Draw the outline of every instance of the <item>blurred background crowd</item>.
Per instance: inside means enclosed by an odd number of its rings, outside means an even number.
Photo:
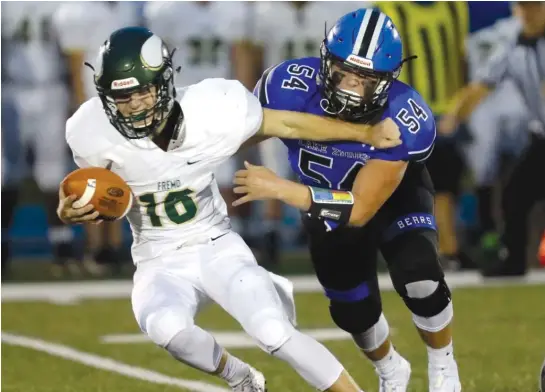
[[[163,38],[175,51],[174,62],[182,68],[175,82],[183,87],[211,77],[238,79],[251,91],[265,68],[294,57],[319,56],[319,47],[328,26],[341,16],[357,8],[376,6],[391,17],[401,34],[406,56],[417,55],[417,60],[406,63],[399,78],[419,91],[440,119],[459,89],[474,78],[494,54],[517,39],[520,27],[526,21],[517,12],[517,4],[509,2],[301,2],[130,2],[1,2],[2,184],[2,279],[31,279],[129,276],[132,270],[130,255],[131,234],[126,221],[95,225],[71,227],[62,225],[56,215],[59,183],[68,172],[75,169],[64,136],[64,123],[80,104],[95,95],[92,72],[83,62],[93,65],[99,47],[113,30],[128,25],[144,25]],[[427,163],[436,187],[436,216],[440,234],[440,249],[445,267],[453,269],[479,269],[490,275],[508,274],[495,268],[501,257],[502,210],[501,205],[502,189],[510,169],[529,143],[528,118],[524,101],[512,81],[506,80],[475,111],[469,121],[452,134],[439,136],[434,152]],[[311,272],[310,264],[305,256],[305,238],[300,231],[298,212],[277,203],[257,203],[230,211],[234,228],[249,242],[262,265],[280,272]],[[292,177],[286,151],[280,141],[270,140],[242,156],[236,156],[215,175],[228,206],[233,199],[232,176],[243,158],[263,164],[283,176]],[[529,266],[545,264],[545,206],[539,203],[532,207],[527,238],[527,257],[517,261],[516,275],[523,275]],[[535,181],[545,181],[545,167],[535,167]]]

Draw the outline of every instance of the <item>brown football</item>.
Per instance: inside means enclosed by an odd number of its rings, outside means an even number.
[[[76,170],[68,174],[64,179],[61,185],[66,196],[74,194],[78,197],[73,204],[73,208],[81,208],[91,203],[100,214],[99,219],[110,220],[115,220],[123,218],[127,213],[132,205],[133,199],[132,193],[130,188],[121,177],[107,169],[98,167],[90,167]]]

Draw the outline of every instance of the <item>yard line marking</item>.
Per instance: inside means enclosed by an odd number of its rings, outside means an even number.
[[[34,338],[9,333],[1,331],[1,339],[4,343],[16,346],[28,348],[47,353],[51,355],[99,369],[117,373],[128,377],[158,384],[176,386],[187,389],[194,392],[229,392],[230,390],[216,385],[198,381],[187,380],[168,376],[151,370],[122,363],[110,358],[84,352],[75,349],[71,347]]]
[[[248,335],[243,331],[209,331],[219,344],[227,349],[232,348],[258,348],[256,342]],[[350,340],[352,335],[337,328],[324,328],[322,329],[316,329],[300,330],[300,332],[312,337],[317,340],[329,341],[346,340]],[[152,341],[144,334],[117,334],[105,335],[100,338],[101,343],[114,344],[149,343]]]
[[[34,283],[8,283],[2,284],[2,302],[25,301],[47,301],[66,304],[85,299],[125,299],[130,298],[132,287],[132,280],[108,280],[95,282],[97,281]],[[445,272],[445,279],[451,289],[470,287],[482,288],[491,287],[501,287],[513,285],[545,285],[545,269],[541,270],[531,270],[526,276],[518,278],[483,278],[477,271]],[[312,293],[321,292],[322,288],[314,275],[304,276],[286,276],[293,282],[295,293]],[[378,278],[381,291],[393,291],[393,285],[388,273],[380,273]]]
[[[207,331],[212,334],[218,343],[225,348],[258,348],[254,340],[243,331]],[[319,341],[339,341],[352,339],[350,334],[337,328],[321,328],[317,329],[304,329],[299,331]],[[152,343],[150,339],[144,334],[138,333],[136,334],[113,334],[101,336],[100,339],[101,343],[110,344]],[[394,336],[396,332],[395,328],[390,328],[390,334]]]

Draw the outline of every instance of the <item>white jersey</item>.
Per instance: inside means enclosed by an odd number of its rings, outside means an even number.
[[[58,42],[53,26],[52,20],[55,10],[60,6],[59,2],[40,1],[20,2],[13,2],[2,2],[2,41],[9,46],[9,55],[1,59],[7,63],[4,69],[8,74],[8,79],[17,84],[23,84],[31,86],[45,85],[60,83],[65,67],[58,49]]]
[[[78,51],[84,53],[84,61],[94,66],[100,47],[108,38],[111,33],[120,28],[136,24],[135,15],[131,14],[125,7],[107,2],[94,1],[90,2],[81,2],[64,2],[56,11],[53,21],[58,34],[61,48],[66,53]],[[82,75],[86,100],[96,95],[96,90],[93,79],[93,71],[82,63]]]
[[[366,3],[340,2],[331,2],[309,2],[298,9],[290,2],[255,2],[256,12],[256,18],[254,22],[255,36],[256,41],[264,47],[264,63],[265,69],[286,60],[300,57],[319,56],[320,43],[325,39],[325,27],[331,28],[340,17],[353,10],[363,7]]]
[[[231,63],[231,50],[234,43],[247,38],[246,28],[248,4],[244,2],[210,2],[204,5],[197,2],[175,1],[164,2],[158,1],[148,1],[144,9],[144,15],[147,27],[165,41],[171,49],[177,48],[173,60],[176,67],[181,65],[181,73],[175,75],[175,82],[178,87],[193,84],[210,77],[221,78],[232,78]]]
[[[131,188],[135,201],[127,216],[133,232],[133,259],[135,263],[160,257],[162,253],[167,252],[192,242],[221,235],[229,230],[230,226],[225,203],[220,195],[213,173],[216,167],[233,155],[244,141],[256,133],[262,122],[262,109],[258,100],[238,81],[219,79],[207,79],[198,84],[178,90],[180,104],[184,114],[183,130],[185,134],[181,147],[165,152],[148,139],[127,140],[110,124],[98,98],[93,98],[82,105],[67,123],[66,138],[79,167],[97,166],[102,167],[111,166],[111,170],[121,176]],[[215,110],[214,115],[210,115],[211,106]]]

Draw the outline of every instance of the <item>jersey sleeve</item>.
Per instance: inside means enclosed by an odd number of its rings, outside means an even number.
[[[239,148],[246,140],[255,135],[261,126],[263,118],[263,110],[258,99],[238,81],[221,79],[207,79],[199,84],[200,95],[202,100],[198,103],[201,107],[199,111],[208,110],[201,115],[206,117],[205,128],[205,143],[207,147],[207,154],[217,157],[229,157],[236,153]],[[210,112],[209,108],[214,108],[214,112]]]
[[[423,162],[431,155],[436,137],[436,126],[433,114],[429,107],[418,93],[406,85],[401,85],[403,86],[390,93],[390,100],[388,108],[383,115],[382,119],[391,118],[398,126],[401,134],[402,144],[394,148],[382,150],[375,150],[373,157],[379,159],[393,161],[404,161]]]
[[[104,153],[110,149],[111,145],[108,141],[104,139],[98,129],[102,127],[110,127],[107,120],[100,111],[99,103],[95,102],[95,99],[85,102],[67,121],[65,137],[73,156],[74,161],[78,167],[82,168],[91,167],[105,167],[110,163]]]
[[[317,91],[316,80],[319,64],[319,59],[315,58],[306,58],[294,60],[286,61],[271,67],[264,72],[255,87],[253,93],[257,97],[264,108],[279,110],[285,110],[296,111],[302,109],[309,98]]]

